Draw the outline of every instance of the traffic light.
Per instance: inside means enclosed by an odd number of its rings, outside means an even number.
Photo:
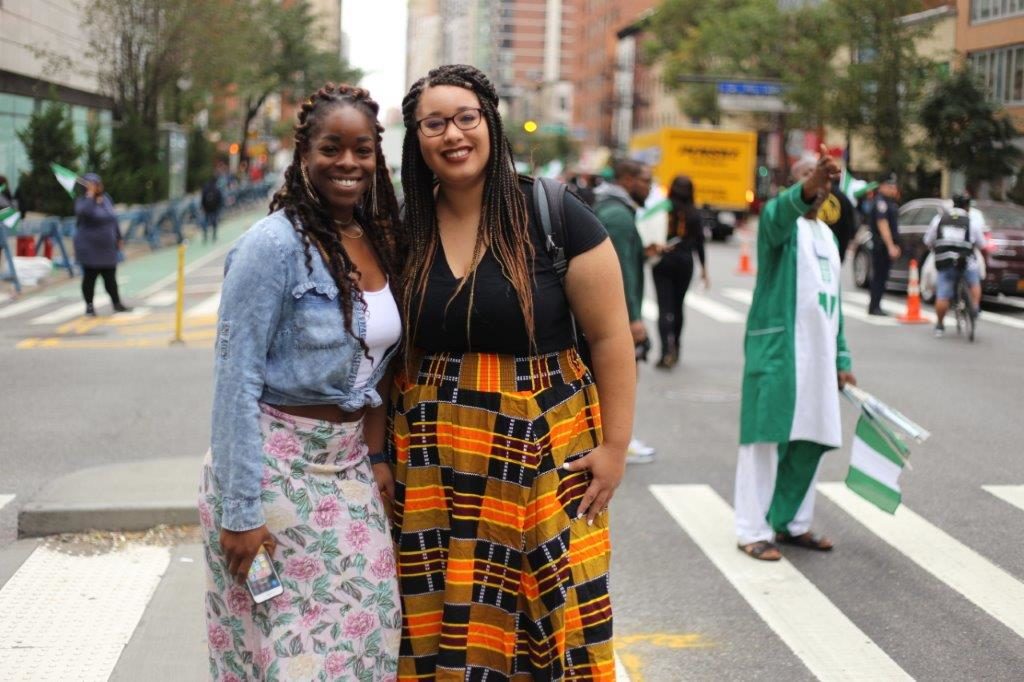
[[[538,130],[538,124],[533,120],[527,120],[523,125],[524,131],[532,134]]]

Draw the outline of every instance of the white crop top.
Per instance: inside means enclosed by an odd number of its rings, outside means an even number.
[[[366,335],[364,339],[372,361],[360,354],[361,360],[357,374],[354,388],[364,387],[373,370],[383,358],[387,350],[399,340],[401,335],[401,321],[398,307],[388,285],[378,291],[364,291],[363,295],[366,305]]]

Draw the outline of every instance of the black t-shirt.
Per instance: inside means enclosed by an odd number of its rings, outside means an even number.
[[[429,276],[425,298],[418,322],[414,319],[415,347],[430,352],[482,352],[524,355],[532,353],[524,319],[514,288],[501,272],[500,265],[489,248],[477,267],[472,311],[467,335],[467,313],[471,284],[469,280],[455,299],[450,300],[459,283],[451,271],[439,240]],[[563,285],[543,244],[542,232],[534,214],[531,182],[523,181],[520,186],[526,197],[531,236],[535,253],[533,268],[534,281],[533,294],[536,348],[539,353],[557,352],[573,346],[570,312]],[[593,248],[607,238],[607,232],[590,208],[570,193],[566,191],[564,201],[566,232],[565,252],[568,260]],[[412,300],[412,313],[416,316],[419,300]]]

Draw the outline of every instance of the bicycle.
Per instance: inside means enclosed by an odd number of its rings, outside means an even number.
[[[966,267],[966,258],[959,258],[955,267],[956,275],[954,286],[954,295],[951,303],[951,307],[955,315],[957,332],[960,336],[965,329],[970,342],[975,341],[975,330],[977,314],[970,296],[970,288],[964,275]]]

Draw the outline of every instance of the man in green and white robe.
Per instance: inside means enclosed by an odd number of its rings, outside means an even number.
[[[810,533],[814,502],[814,484],[822,454],[841,445],[842,440],[838,389],[845,381],[856,382],[850,373],[851,363],[844,336],[840,288],[840,258],[836,240],[826,224],[816,217],[840,171],[835,161],[824,155],[804,181],[784,191],[766,205],[759,221],[757,280],[746,329],[740,443],[735,486],[736,532],[740,548],[755,558],[774,561],[781,557],[774,542],[779,541],[820,550],[832,549],[830,541]]]

